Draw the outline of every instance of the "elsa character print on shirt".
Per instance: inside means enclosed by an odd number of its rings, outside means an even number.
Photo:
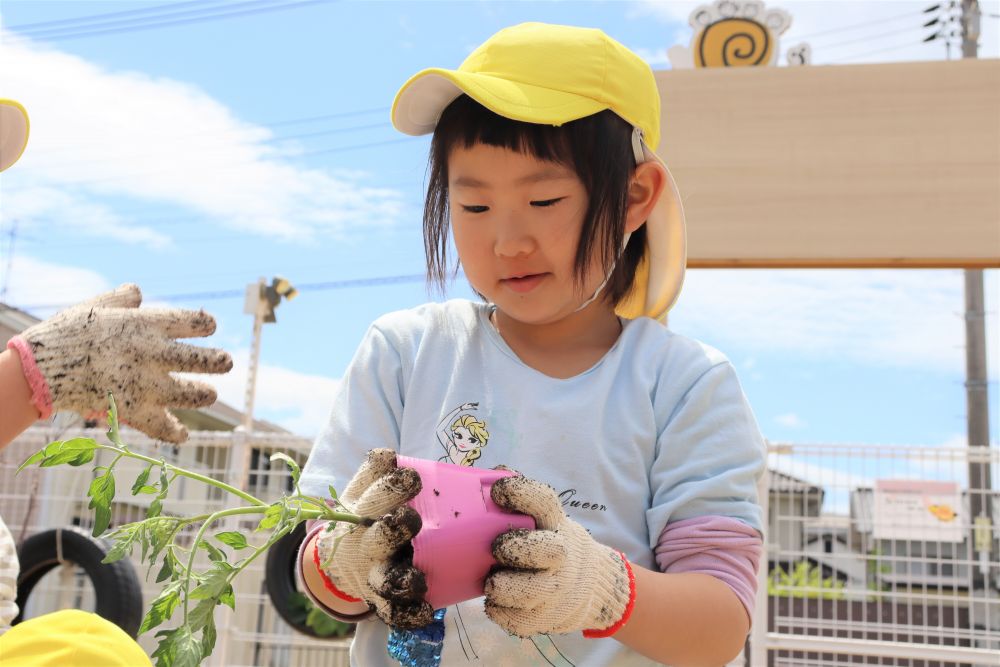
[[[485,422],[470,413],[478,408],[478,401],[463,404],[447,413],[443,419],[439,422],[436,434],[439,443],[443,448],[446,454],[438,460],[465,466],[473,466],[475,461],[480,458],[482,448],[486,446],[489,438],[489,434]]]

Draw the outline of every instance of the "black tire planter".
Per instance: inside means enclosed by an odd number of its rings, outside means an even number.
[[[93,585],[96,599],[96,613],[119,627],[132,637],[136,637],[144,614],[141,585],[131,562],[126,558],[107,564],[101,562],[111,547],[106,541],[92,537],[89,532],[76,527],[66,527],[59,529],[52,529],[33,535],[24,541],[19,550],[20,572],[17,584],[17,602],[20,612],[14,623],[20,622],[28,599],[35,587],[46,574],[60,565],[60,552],[63,562],[71,562],[83,569]],[[61,532],[61,550],[57,543]]]
[[[308,636],[320,639],[336,639],[336,636],[327,636],[318,634],[315,629],[306,624],[306,615],[295,602],[296,597],[303,595],[297,583],[297,567],[298,551],[305,538],[306,526],[303,521],[290,533],[280,539],[268,549],[265,567],[265,588],[272,603],[279,616],[295,630]]]

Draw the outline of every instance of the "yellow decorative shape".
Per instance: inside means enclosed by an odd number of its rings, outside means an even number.
[[[957,516],[954,510],[950,506],[946,505],[931,504],[927,506],[931,514],[941,521],[946,522],[952,522]]]
[[[743,18],[724,18],[706,26],[694,37],[694,63],[696,67],[731,67],[764,66],[769,65],[772,61],[776,40],[767,27],[754,20]]]

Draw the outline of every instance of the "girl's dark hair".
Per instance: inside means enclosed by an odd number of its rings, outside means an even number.
[[[428,281],[443,289],[447,272],[447,253],[450,218],[448,194],[448,157],[454,148],[469,148],[478,144],[505,148],[571,168],[581,180],[588,194],[588,204],[574,262],[577,283],[582,284],[589,259],[595,251],[605,274],[615,268],[600,297],[616,306],[629,292],[645,246],[645,225],[633,233],[625,251],[620,258],[627,206],[630,179],[636,166],[631,146],[632,126],[609,110],[556,126],[521,122],[499,116],[463,93],[445,108],[433,134],[428,164],[429,177],[424,209],[423,225]]]

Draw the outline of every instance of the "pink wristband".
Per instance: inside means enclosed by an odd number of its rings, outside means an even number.
[[[20,336],[15,336],[7,342],[7,348],[13,350],[19,355],[24,376],[32,392],[31,401],[40,414],[40,419],[46,419],[51,416],[53,409],[51,394],[47,383],[36,363],[30,344]]]

